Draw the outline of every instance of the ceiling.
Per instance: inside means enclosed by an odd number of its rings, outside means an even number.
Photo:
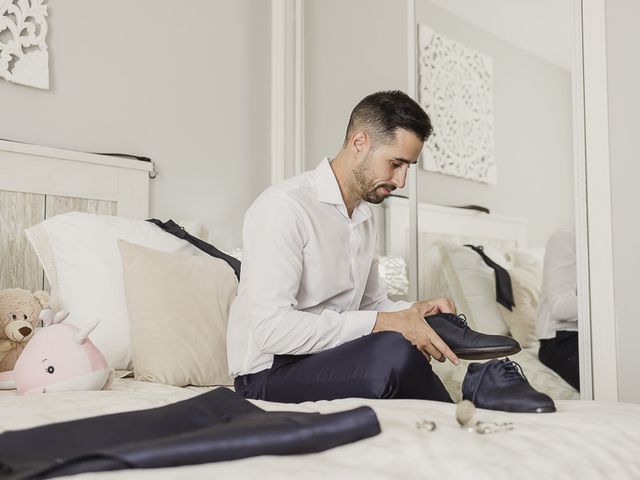
[[[504,40],[517,46],[530,53],[540,57],[561,68],[570,71],[572,67],[572,59],[574,52],[574,30],[573,5],[576,0],[430,0],[432,3],[474,25],[488,31]]]

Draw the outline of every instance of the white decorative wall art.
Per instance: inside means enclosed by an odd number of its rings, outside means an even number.
[[[433,133],[426,143],[423,158],[423,169],[492,184],[496,184],[496,166],[494,154],[494,132],[492,106],[492,61],[490,57],[477,52],[460,43],[435,32],[425,25],[418,25],[419,70],[419,102],[429,115],[433,125]]]
[[[48,6],[44,3],[48,0],[0,0],[0,77],[10,82],[21,84],[43,89],[49,89],[48,49],[46,39],[48,28],[46,19]]]

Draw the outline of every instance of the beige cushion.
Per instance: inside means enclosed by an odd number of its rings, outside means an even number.
[[[525,268],[519,267],[513,267],[508,269],[511,278],[513,295],[515,306],[511,312],[500,304],[500,311],[503,319],[509,329],[510,335],[514,338],[525,348],[535,346],[538,342],[536,334],[536,310],[539,300],[539,286],[537,282],[537,277],[530,271]]]
[[[228,372],[226,346],[226,331],[229,309],[237,290],[237,280],[232,269],[224,261],[211,257],[191,256],[158,251],[120,240],[118,242],[122,259],[126,299],[130,325],[132,356],[135,379],[178,386],[193,385],[232,385]]]
[[[536,333],[536,311],[539,301],[542,279],[542,262],[534,256],[522,251],[513,251],[506,254],[510,261],[509,271],[511,278],[515,304],[513,311],[509,311],[505,308],[500,307],[502,318],[509,328],[510,334],[525,348],[537,345],[538,341]]]

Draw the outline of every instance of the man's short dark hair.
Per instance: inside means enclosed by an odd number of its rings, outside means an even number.
[[[346,145],[353,132],[361,130],[366,131],[370,136],[374,145],[392,143],[395,138],[395,133],[398,127],[414,133],[423,143],[431,135],[432,131],[431,121],[425,111],[416,102],[403,92],[397,90],[376,92],[367,96],[356,105],[350,116],[344,143]]]

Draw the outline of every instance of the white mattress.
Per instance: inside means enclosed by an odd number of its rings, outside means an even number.
[[[381,435],[316,454],[292,456],[266,456],[226,462],[157,470],[129,470],[114,472],[83,474],[72,478],[165,479],[257,478],[264,479],[297,478],[404,478],[480,479],[569,478],[640,478],[640,405],[565,400],[557,402],[558,413],[550,414],[510,414],[479,409],[477,418],[484,421],[512,421],[515,425],[514,431],[485,435],[469,433],[458,427],[454,417],[455,405],[420,400],[381,400],[346,399],[333,401],[309,402],[298,405],[256,401],[257,405],[267,410],[284,410],[332,412],[369,404],[377,413],[382,429]],[[205,390],[201,388],[180,388],[118,379],[110,391],[52,393],[22,397],[13,392],[0,392],[0,430],[31,427],[48,423],[122,411],[155,407],[187,398]],[[416,428],[416,423],[422,420],[434,420],[438,428],[432,432]]]

